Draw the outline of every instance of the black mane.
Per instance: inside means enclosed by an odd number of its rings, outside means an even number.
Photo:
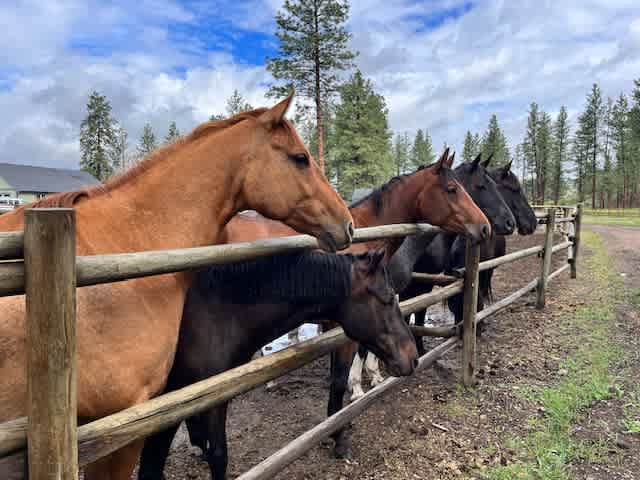
[[[331,303],[343,301],[351,292],[351,268],[354,257],[350,255],[303,251],[210,267],[199,272],[195,280],[200,288],[205,287],[210,295],[215,295],[226,302],[240,304],[271,303]]]
[[[376,214],[379,214],[383,205],[383,195],[397,185],[402,183],[406,178],[411,176],[418,172],[435,165],[435,162],[431,164],[419,166],[414,172],[395,176],[382,185],[376,188],[366,196],[350,204],[348,208],[354,208],[364,203],[371,202],[373,203],[374,210]]]

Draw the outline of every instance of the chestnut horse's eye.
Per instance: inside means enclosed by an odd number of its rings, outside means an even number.
[[[291,160],[297,164],[299,166],[308,166],[309,164],[309,158],[307,154],[305,153],[301,153],[299,154],[295,154],[290,156]]]
[[[456,193],[457,191],[457,187],[454,185],[451,185],[447,186],[447,192],[451,194]]]

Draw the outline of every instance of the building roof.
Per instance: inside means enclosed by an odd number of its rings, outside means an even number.
[[[363,198],[373,191],[373,189],[371,188],[356,188],[353,193],[352,196],[351,202],[353,203]]]
[[[33,192],[52,193],[68,191],[99,183],[100,182],[87,172],[76,170],[50,168],[4,163],[0,163],[0,178],[14,190],[18,192]]]

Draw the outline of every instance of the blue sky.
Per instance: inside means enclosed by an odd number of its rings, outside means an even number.
[[[132,151],[144,123],[150,122],[159,138],[164,136],[170,121],[175,120],[182,131],[189,131],[211,114],[223,111],[226,98],[237,88],[256,107],[272,103],[263,96],[272,79],[264,67],[265,59],[277,52],[274,16],[283,0],[111,0],[20,0],[0,9],[0,118],[4,127],[0,132],[0,161],[74,168],[79,164],[78,132],[88,94],[95,88],[111,100],[114,115],[128,132]],[[605,96],[630,91],[633,79],[640,77],[640,7],[632,0],[497,1],[465,0],[352,0],[348,28],[352,34],[351,47],[360,53],[356,64],[386,98],[393,130],[414,133],[417,128],[428,128],[437,149],[446,142],[460,149],[466,129],[483,132],[492,113],[496,113],[512,147],[521,139],[526,121],[526,108],[533,99],[554,117],[562,104],[574,119],[593,81],[600,83]]]

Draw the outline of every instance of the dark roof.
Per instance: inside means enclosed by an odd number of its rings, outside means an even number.
[[[352,196],[351,202],[354,203],[370,194],[373,190],[372,188],[356,188],[353,193]]]
[[[87,172],[77,170],[61,169],[12,164],[4,163],[0,163],[0,177],[15,190],[21,192],[35,192],[52,193],[69,191],[100,183],[100,182]]]

